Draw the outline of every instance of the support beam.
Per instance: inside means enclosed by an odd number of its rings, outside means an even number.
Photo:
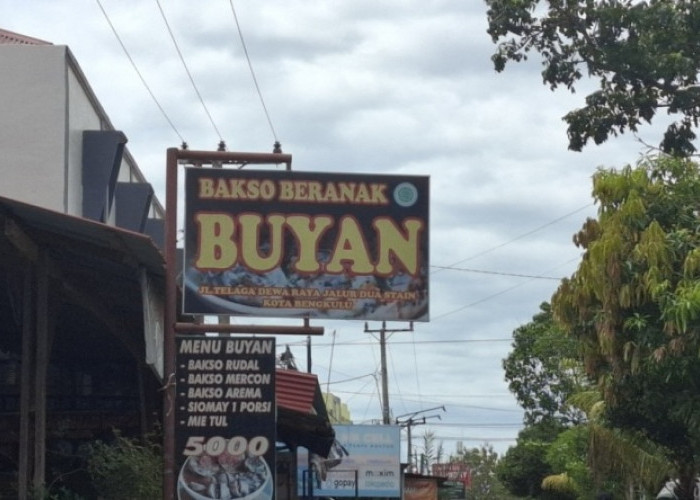
[[[34,343],[34,319],[33,280],[34,267],[27,264],[24,270],[24,275],[22,295],[22,329],[20,383],[20,402],[18,484],[18,492],[19,498],[29,498],[30,480],[32,473],[30,465],[34,463],[33,456],[33,435],[29,432],[34,428],[33,421],[33,413],[31,409],[32,391],[32,369],[35,364],[33,347]]]
[[[34,462],[33,481],[34,491],[41,491],[45,482],[46,443],[46,407],[47,377],[50,352],[50,340],[53,336],[50,331],[53,322],[51,321],[49,263],[47,254],[43,251],[40,256],[37,268],[36,305],[36,347],[34,374],[34,395],[33,399],[34,411]]]

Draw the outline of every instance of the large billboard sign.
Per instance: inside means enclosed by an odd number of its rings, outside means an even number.
[[[291,171],[272,171],[190,167],[185,169],[185,210],[184,313],[340,319],[428,321],[428,236],[429,178],[422,176],[405,176],[315,173]]]
[[[258,500],[274,500],[275,474],[276,412],[275,401],[275,339],[258,337],[199,337],[177,337],[175,421],[175,442],[177,473],[177,494],[179,500],[202,500],[228,498],[254,498]]]
[[[334,425],[336,440],[329,456],[324,458],[314,454],[309,457],[304,453],[298,454],[298,483],[301,495],[306,496],[337,497],[366,497],[399,498],[401,489],[400,444],[400,427],[389,425]]]

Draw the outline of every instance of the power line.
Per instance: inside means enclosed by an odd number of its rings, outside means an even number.
[[[223,143],[223,138],[210,113],[187,65],[166,17],[159,0],[155,0],[168,32],[188,77],[201,104],[213,128],[221,143]]]
[[[458,437],[454,436],[435,436],[434,439],[441,441],[463,441],[486,442],[517,442],[517,437],[510,438],[496,437],[476,437],[462,436]]]
[[[413,344],[449,344],[472,343],[504,342],[509,342],[513,340],[512,338],[494,338],[490,339],[476,339],[430,340],[420,341],[416,340],[410,341],[396,341],[386,342],[390,345]],[[362,341],[357,341],[355,342],[336,342],[334,346],[357,346],[376,345],[372,342]],[[334,344],[316,343],[313,347],[330,347]],[[291,343],[287,345],[302,345],[298,344]]]
[[[163,116],[183,144],[185,141],[161,105],[142,75],[124,44],[105,10],[101,4],[100,0],[96,0],[97,3],[112,31],[125,54],[139,78]]]
[[[436,422],[426,422],[426,425],[432,427],[449,427],[464,428],[462,427],[471,428],[522,428],[523,426],[522,422],[508,423],[496,423],[492,422],[486,423],[466,423],[454,422],[450,423],[444,422]]]
[[[431,318],[431,321],[434,321],[456,313],[487,301],[491,299],[504,294],[512,290],[530,282],[534,279],[534,277],[527,280],[488,296],[471,303],[465,305],[456,309]],[[563,265],[578,259],[580,257],[577,257],[561,265]]]
[[[234,6],[233,0],[229,0],[229,2],[241,43],[253,81],[263,109],[274,139],[276,143],[279,143],[277,136],[260,88],[253,68],[242,32]]]
[[[573,211],[559,217],[533,229],[517,236],[512,239],[500,244],[482,251],[469,257],[460,260],[449,265],[440,267],[436,272],[440,272],[440,270],[451,269],[455,266],[462,263],[476,258],[490,252],[503,247],[521,239],[531,235],[543,229],[575,214],[593,205],[589,203]],[[430,266],[434,268],[439,266]]]
[[[512,277],[516,277],[538,279],[561,281],[563,279],[559,277],[554,277],[539,275],[529,275],[503,272],[483,270],[472,269],[466,268],[458,268],[450,266],[440,266],[432,265],[429,267],[444,270],[450,270],[484,274],[504,276]]]
[[[454,403],[448,403],[444,406],[452,407],[465,408],[475,410],[479,410],[509,413],[522,413],[522,409],[492,407],[477,405]],[[337,390],[332,392],[337,395],[344,394],[355,396],[360,396],[374,398],[377,394],[374,392],[344,391]],[[428,401],[416,401],[416,400],[404,397],[401,401],[412,402],[431,403]]]

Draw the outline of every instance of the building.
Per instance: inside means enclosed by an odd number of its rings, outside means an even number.
[[[352,423],[350,411],[347,404],[343,403],[341,399],[333,394],[328,392],[323,394],[323,398],[327,409],[330,421],[334,424],[348,424]]]
[[[158,246],[162,245],[164,211],[126,147],[127,136],[114,129],[69,49],[0,29],[1,96],[0,129],[0,171],[4,172],[0,189],[0,333],[0,457],[0,487],[5,493],[15,483],[20,499],[61,473],[84,441],[108,437],[111,428],[120,428],[127,436],[147,433],[160,419],[160,399],[152,397],[162,384],[162,321],[164,261]]]
[[[65,214],[88,218],[152,236],[156,242],[161,242],[163,209],[126,146],[127,138],[122,132],[115,130],[68,47],[53,45],[47,42],[0,30],[0,62],[3,68],[2,92],[13,97],[4,99],[0,127],[0,148],[3,152],[3,181],[0,185],[0,195]]]

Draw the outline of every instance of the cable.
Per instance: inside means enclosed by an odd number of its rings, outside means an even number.
[[[172,122],[148,85],[122,41],[108,15],[102,5],[100,0],[96,0],[97,3],[112,31],[132,66],[144,86],[160,111],[172,129],[179,138],[182,144],[186,142]]]
[[[203,98],[196,85],[193,77],[185,61],[181,51],[172,31],[162,8],[159,0],[155,0],[168,32],[186,72],[191,83],[206,114],[220,141],[223,143],[223,139],[221,134],[213,119],[211,114],[205,103]]]
[[[414,341],[392,341],[390,345],[413,344],[450,344],[492,342],[511,342],[513,338],[494,338],[492,339],[472,339],[436,340]],[[355,342],[336,342],[334,346],[358,346],[375,345],[375,342],[359,341]],[[314,348],[321,347],[330,347],[334,344],[314,344]],[[288,345],[295,345],[293,342]]]
[[[271,131],[276,144],[279,143],[277,136],[260,88],[251,62],[247,48],[240,26],[233,2],[233,0],[229,0],[230,5],[243,50],[245,55],[254,84]]]
[[[487,443],[492,442],[516,442],[518,437],[509,438],[497,437],[499,438],[487,437],[464,437],[442,436],[435,436],[435,440],[446,441],[468,441],[483,442]]]
[[[503,247],[530,235],[531,235],[543,229],[594,205],[590,203],[544,224],[503,243],[480,252],[464,259],[458,261],[446,266],[430,266],[432,267],[436,267],[439,269],[432,274],[438,273],[442,270],[451,269],[455,266],[462,263],[476,258],[490,252]]]
[[[503,290],[461,307],[454,310],[431,318],[431,322],[437,320],[461,311],[467,308],[469,308],[506,293],[514,289],[524,285],[535,279],[534,277],[519,283],[509,288]],[[580,257],[575,257],[577,258],[572,259],[557,267],[561,266],[578,259]]]
[[[465,268],[459,268],[448,266],[440,266],[432,265],[429,267],[444,270],[450,270],[468,272],[502,276],[515,277],[538,279],[561,281],[564,278],[539,275],[538,276],[493,271],[481,270]]]
[[[416,380],[416,387],[419,395],[423,393],[422,392],[420,382],[420,378],[418,375],[418,371],[417,366],[418,368],[417,353],[416,346],[415,331],[412,329],[410,333],[412,338],[411,343],[413,348],[414,368],[415,366],[414,372]],[[422,396],[418,396],[421,397],[422,399]]]
[[[376,373],[374,372],[372,373],[371,373],[359,376],[341,380],[338,381],[328,382],[327,385],[344,383],[361,379],[368,377],[374,377]],[[328,390],[327,388],[327,392],[329,392]]]
[[[523,426],[522,422],[510,423],[497,423],[493,422],[485,423],[464,423],[454,422],[450,423],[446,422],[433,422],[427,423],[426,421],[426,425],[433,427],[455,427],[459,428],[463,427],[490,428],[522,428]]]
[[[399,383],[399,379],[395,377],[398,372],[395,367],[393,357],[387,345],[387,355],[390,361],[392,369],[392,373],[394,382],[394,386],[398,395],[398,401],[404,402]],[[402,413],[408,412],[408,409],[404,406]],[[417,364],[412,371],[417,372]]]

